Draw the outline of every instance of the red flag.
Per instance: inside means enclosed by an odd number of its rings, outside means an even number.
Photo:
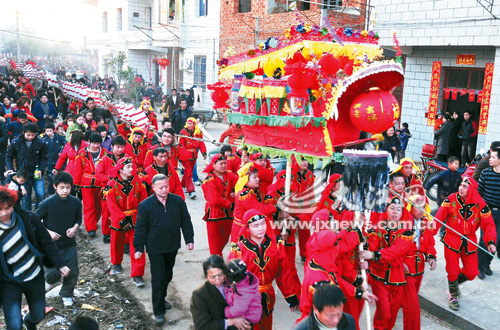
[[[457,98],[458,90],[454,89],[452,89],[452,100],[457,100]]]
[[[480,91],[478,94],[477,102],[481,103],[482,102],[483,92],[484,91]]]
[[[446,88],[445,90],[444,88],[444,97],[447,101],[449,99],[450,95],[450,89]]]
[[[474,102],[475,100],[475,90],[470,90],[469,93],[469,102]]]

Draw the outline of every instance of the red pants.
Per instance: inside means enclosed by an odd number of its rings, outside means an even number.
[[[344,313],[350,314],[354,319],[355,321],[357,330],[360,330],[359,325],[359,318],[362,312],[365,300],[360,300],[353,297],[346,297],[346,302],[344,306]]]
[[[301,257],[306,257],[306,244],[310,236],[311,236],[309,228],[301,228],[299,227],[298,229],[299,251]]]
[[[261,319],[261,320],[258,324],[254,325],[253,328],[255,330],[272,330],[273,322],[273,316],[271,312],[269,316],[267,316],[264,312]]]
[[[448,280],[452,282],[457,280],[460,273],[463,273],[468,280],[472,281],[478,274],[478,263],[477,252],[468,255],[464,252],[464,248],[460,253],[453,251],[445,246],[444,249],[444,254],[446,262],[446,270],[448,274]],[[459,260],[461,259],[463,267],[461,270]]]
[[[292,275],[292,279],[294,283],[294,291],[297,295],[297,297],[301,297],[301,293],[302,287],[298,274],[295,261],[296,255],[296,245],[290,245],[292,246],[285,245],[285,251],[287,255],[288,262],[288,266]]]
[[[196,158],[195,160],[192,160],[182,161],[182,165],[184,166],[184,173],[183,177],[181,181],[181,187],[186,188],[188,193],[193,192],[195,191],[194,185],[192,180],[193,170],[196,162]]]
[[[422,274],[418,276],[406,276],[407,284],[403,287],[403,291],[404,299],[402,300],[403,318],[404,330],[420,330],[420,310],[418,294],[419,289],[423,276]]]
[[[108,209],[106,200],[101,200],[101,226],[102,234],[105,235],[109,235],[111,234],[110,223],[110,218],[109,211]]]
[[[143,276],[145,268],[145,256],[144,252],[140,259],[135,259],[135,250],[133,246],[134,228],[127,231],[121,231],[111,230],[111,240],[110,244],[111,250],[111,262],[114,266],[122,263],[123,259],[124,247],[126,241],[129,245],[131,264],[131,277]]]
[[[372,288],[373,293],[379,299],[376,303],[376,308],[373,325],[374,329],[377,330],[393,329],[397,318],[398,311],[402,303],[403,295],[403,286],[385,285],[384,282],[373,279],[370,275],[369,282]]]
[[[100,188],[81,188],[83,203],[83,214],[85,227],[88,232],[97,230],[97,223],[101,215],[101,205]]]
[[[216,254],[222,256],[223,249],[227,243],[229,239],[231,231],[233,220],[219,220],[217,221],[206,221],[208,241],[209,245],[210,254]]]

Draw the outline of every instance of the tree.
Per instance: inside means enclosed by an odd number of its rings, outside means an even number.
[[[108,75],[112,77],[118,83],[117,89],[120,87],[124,87],[125,95],[122,95],[127,98],[133,102],[136,107],[141,99],[143,93],[142,86],[138,83],[134,81],[135,75],[136,73],[134,69],[127,65],[124,70],[124,67],[127,63],[127,57],[124,51],[118,51],[117,53],[111,52],[104,56],[103,57],[103,61],[104,67]]]

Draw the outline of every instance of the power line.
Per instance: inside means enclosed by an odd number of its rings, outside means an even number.
[[[42,40],[49,41],[57,42],[62,43],[70,43],[72,42],[51,39],[40,37],[35,36],[22,33],[18,33],[18,32],[1,29],[0,28],[0,32],[3,32],[17,35],[30,38]]]

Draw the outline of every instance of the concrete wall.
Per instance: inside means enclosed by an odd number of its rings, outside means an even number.
[[[401,46],[473,46],[500,45],[500,35],[498,35],[500,23],[476,1],[472,0],[372,0],[371,2],[377,15],[375,28],[381,37],[381,45],[392,46],[392,31],[396,31]],[[500,13],[500,6],[497,2],[493,7],[493,14],[498,17]]]
[[[476,65],[467,67],[474,68],[484,68],[486,63],[491,63],[495,62],[495,56],[499,56],[500,54],[495,55],[495,48],[487,47],[414,47],[412,54],[407,56],[405,71],[405,76],[401,118],[401,122],[408,122],[413,136],[410,140],[407,151],[407,155],[416,159],[420,158],[422,145],[428,143],[433,144],[433,127],[427,126],[427,118],[425,118],[425,113],[429,103],[431,74],[433,61],[442,61],[441,90],[443,86],[445,77],[445,67],[462,67],[455,64],[457,54],[476,54]],[[500,84],[500,77],[495,75],[493,90],[494,97],[491,98],[490,119],[488,125],[489,130],[487,136],[479,134],[477,150],[490,143],[493,135],[491,132],[497,130],[496,137],[500,140],[500,130],[496,129],[495,124],[500,124],[500,116],[495,111],[496,105],[500,103],[500,99],[496,96],[494,92]],[[441,110],[443,93],[441,92],[438,107]],[[495,74],[500,75],[500,66]]]

